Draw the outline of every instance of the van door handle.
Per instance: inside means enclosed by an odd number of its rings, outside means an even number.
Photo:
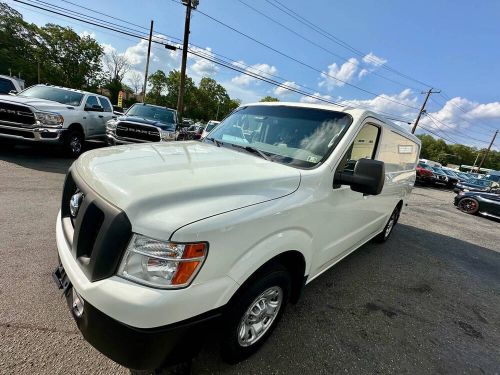
[[[103,118],[105,116],[101,115],[98,115],[99,118]]]

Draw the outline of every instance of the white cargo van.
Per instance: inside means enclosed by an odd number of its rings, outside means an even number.
[[[58,286],[63,289],[76,322],[84,337],[100,351],[117,362],[132,369],[154,369],[189,358],[197,352],[206,337],[220,339],[223,358],[230,363],[238,362],[255,352],[271,334],[289,301],[296,303],[303,287],[370,239],[384,241],[389,237],[414,184],[420,144],[416,137],[374,113],[357,109],[298,103],[259,103],[239,107],[201,142],[196,141],[126,145],[89,151],[74,162],[66,178],[56,232],[58,251],[61,263],[53,274]],[[218,331],[210,335],[205,334],[214,326]]]

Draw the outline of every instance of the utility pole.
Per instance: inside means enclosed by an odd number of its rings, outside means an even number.
[[[495,140],[498,133],[498,130],[496,130],[490,143],[486,151],[483,156],[483,157],[478,167],[478,173],[480,173],[481,168],[485,160],[488,155],[491,148]]]
[[[470,171],[474,172],[474,170],[477,164],[477,162],[479,158],[480,152],[478,152],[473,165],[472,168],[472,170]]]
[[[183,118],[184,102],[185,80],[186,69],[189,38],[190,30],[190,26],[191,10],[196,8],[199,3],[199,0],[182,0],[182,3],[186,6],[186,10],[185,23],[183,44],[182,55],[181,70],[180,75],[180,84],[179,88],[177,108],[178,117],[181,122]]]
[[[151,45],[152,41],[153,27],[154,23],[151,19],[150,28],[149,39],[148,44],[148,48],[146,64],[143,88],[143,95],[142,102],[145,103],[146,95],[147,83],[148,77],[148,73],[150,57]]]
[[[440,93],[440,89],[439,91],[431,91],[434,89],[430,88],[427,92],[421,92],[421,94],[426,94],[426,96],[418,115],[416,120],[414,124],[411,132],[412,134],[415,133],[417,127],[420,119],[421,117],[425,111],[425,107],[428,100],[431,94],[436,93]]]

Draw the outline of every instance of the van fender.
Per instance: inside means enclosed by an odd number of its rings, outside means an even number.
[[[258,269],[271,260],[279,255],[292,250],[297,251],[303,255],[305,262],[305,275],[308,275],[311,266],[312,254],[312,247],[313,239],[312,234],[303,229],[297,228],[289,228],[269,235],[253,245],[243,256],[239,257],[235,263],[231,267],[227,275],[240,285],[241,285],[253,275]]]

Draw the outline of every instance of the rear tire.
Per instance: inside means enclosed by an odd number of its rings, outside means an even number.
[[[457,205],[460,210],[461,211],[468,214],[475,215],[478,213],[479,209],[479,203],[476,199],[467,197],[465,197],[460,200]]]
[[[84,136],[80,131],[74,130],[70,130],[65,138],[64,146],[66,154],[70,157],[77,158],[82,152],[84,140]]]
[[[397,223],[398,222],[401,210],[400,206],[398,205],[394,210],[391,215],[382,232],[377,235],[374,239],[375,243],[376,242],[382,243],[388,240],[392,232],[394,227]]]
[[[285,267],[277,262],[268,266],[251,279],[233,299],[223,320],[223,329],[221,343],[221,357],[226,363],[234,364],[246,359],[258,350],[268,338],[277,325],[284,311],[290,295],[291,285],[291,277]]]

